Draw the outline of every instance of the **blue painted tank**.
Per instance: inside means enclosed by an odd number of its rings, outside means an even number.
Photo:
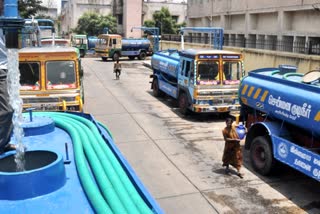
[[[95,36],[89,36],[88,39],[88,48],[89,50],[94,49],[98,41],[98,38]]]
[[[246,77],[241,81],[239,92],[241,103],[268,114],[270,116],[287,122],[303,129],[308,130],[319,136],[320,134],[320,86],[319,79],[309,83],[305,83],[303,74],[288,71],[284,71],[280,68],[265,68],[252,71],[250,71]]]
[[[0,213],[10,213],[14,214],[27,213],[121,213],[164,213],[145,188],[132,169],[115,145],[110,132],[107,127],[97,121],[89,114],[70,112],[34,112],[32,119],[25,114],[22,126],[26,134],[22,141],[27,149],[25,156],[25,170],[17,171],[14,159],[15,151],[11,151],[0,155]]]
[[[122,41],[122,51],[127,51],[143,49],[148,50],[150,46],[150,40],[143,38],[139,39],[123,38]]]
[[[178,72],[180,65],[180,59],[179,52],[175,49],[167,49],[169,50],[165,50],[154,53],[151,59],[151,63],[152,69],[157,70],[155,71],[160,71],[167,74],[172,77],[177,78],[178,78]]]

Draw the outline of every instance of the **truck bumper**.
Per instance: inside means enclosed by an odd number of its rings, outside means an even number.
[[[192,107],[194,112],[201,113],[201,112],[206,113],[228,113],[228,112],[233,115],[235,114],[239,114],[240,112],[240,105],[221,106],[217,106],[201,105],[193,105]]]

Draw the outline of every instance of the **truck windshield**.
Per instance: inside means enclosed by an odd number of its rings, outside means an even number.
[[[49,89],[69,89],[76,88],[76,78],[75,65],[74,61],[51,61],[46,63],[46,77],[47,81],[46,88]]]
[[[233,84],[238,84],[242,74],[242,63],[238,61],[224,61],[223,64],[223,83],[226,84],[230,84],[235,83]]]
[[[19,65],[20,74],[20,78],[21,90],[40,90],[40,86],[39,82],[40,76],[40,63],[38,62],[20,62]]]
[[[83,38],[75,38],[73,42],[73,45],[76,45],[87,44],[87,40]]]
[[[219,82],[219,62],[217,61],[202,61],[204,62],[199,62],[197,76],[197,84],[218,84]]]

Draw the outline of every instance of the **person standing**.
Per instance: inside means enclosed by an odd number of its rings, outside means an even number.
[[[0,29],[0,154],[7,151],[15,149],[14,145],[13,144],[9,144],[10,138],[13,128],[12,118],[13,114],[13,110],[10,104],[9,103],[9,98],[7,86],[7,50],[5,45],[5,41],[2,29]]]
[[[223,166],[227,168],[225,169],[227,174],[231,171],[229,171],[229,165],[233,166],[237,171],[237,175],[241,178],[243,178],[243,174],[240,171],[242,164],[242,153],[240,145],[240,139],[236,131],[236,128],[232,125],[233,123],[233,119],[227,117],[226,122],[226,126],[222,131],[223,136],[225,141],[225,145],[222,159],[223,165]]]
[[[116,75],[116,79],[119,79],[121,74],[121,69],[122,71],[121,64],[119,62],[119,58],[114,64],[114,72]]]

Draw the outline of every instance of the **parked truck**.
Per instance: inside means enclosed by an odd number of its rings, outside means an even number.
[[[38,111],[48,110],[55,111],[83,111],[84,96],[83,85],[83,71],[81,67],[78,50],[72,47],[52,46],[47,47],[30,47],[19,49],[19,60],[20,82],[21,86],[20,91],[20,95],[23,101],[23,110],[30,108],[34,108]]]
[[[242,115],[246,123],[248,131],[245,141],[245,148],[250,150],[250,158],[253,168],[259,173],[266,176],[275,170],[278,162],[281,162],[319,181],[320,181],[320,84],[320,71],[311,71],[305,74],[296,72],[296,68],[292,66],[283,65],[278,68],[264,68],[251,71],[248,74],[241,82],[239,90],[240,101],[242,106]]]
[[[72,47],[78,48],[80,53],[80,57],[85,57],[86,54],[88,50],[88,42],[87,35],[81,34],[75,34],[77,35],[72,35],[71,38],[71,43]]]
[[[140,38],[136,39],[132,38],[124,38],[120,35],[114,34],[102,34],[98,36],[98,42],[96,43],[95,50],[96,54],[101,57],[104,62],[109,58],[113,59],[115,61],[121,57],[125,56],[132,60],[136,57],[140,60],[144,60],[148,56],[152,55],[153,53],[149,40],[145,38]]]
[[[243,59],[242,54],[230,51],[209,49],[207,50],[196,50],[192,49],[179,51],[170,49],[154,53],[151,60],[151,66],[153,71],[151,85],[154,96],[159,97],[167,94],[177,100],[181,113],[186,114],[189,112],[204,112],[225,113],[238,114],[240,110],[240,106],[238,98],[238,88],[240,83],[240,79],[244,76]]]

